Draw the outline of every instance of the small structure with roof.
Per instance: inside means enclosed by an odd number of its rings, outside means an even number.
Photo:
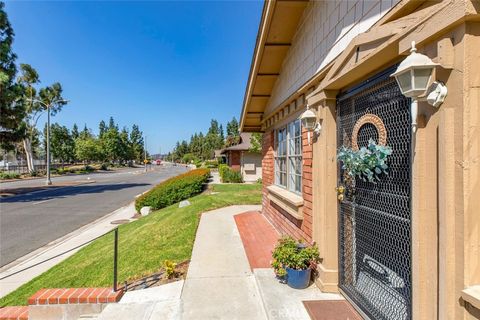
[[[247,182],[257,181],[262,176],[262,157],[261,153],[252,151],[251,141],[252,133],[244,132],[240,134],[239,143],[223,149],[214,151],[216,158],[224,157],[226,164],[235,170],[241,171],[243,180]]]

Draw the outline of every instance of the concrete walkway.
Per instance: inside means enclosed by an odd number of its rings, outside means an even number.
[[[200,320],[209,319],[267,320],[288,319],[309,320],[310,318],[302,302],[308,300],[334,300],[343,299],[338,294],[324,294],[313,284],[305,290],[295,290],[277,280],[271,268],[252,268],[251,262],[256,260],[257,255],[253,255],[249,264],[240,232],[245,232],[245,225],[252,227],[259,233],[273,232],[267,221],[256,221],[265,218],[257,212],[262,206],[243,205],[223,208],[207,212],[202,214],[196,236],[189,269],[185,280],[149,289],[127,292],[119,303],[108,305],[102,313],[94,318],[101,320],[161,320],[165,319]],[[262,240],[261,235],[252,235],[242,238]],[[239,232],[238,221],[252,218],[256,220],[244,221]]]
[[[36,277],[67,258],[72,255],[80,249],[80,245],[106,233],[118,226],[110,223],[116,220],[130,219],[135,213],[134,202],[109,214],[69,234],[48,244],[21,258],[5,266],[0,269],[0,279],[8,277],[0,281],[0,298],[13,291],[25,283]],[[73,250],[65,254],[54,257],[69,250]],[[39,263],[46,260],[48,261],[40,264]],[[28,269],[22,272],[18,272],[24,269]]]
[[[208,212],[203,214],[199,226],[193,250],[192,257],[181,298],[182,302],[182,319],[267,319],[253,273],[251,271],[233,216],[242,212],[260,210],[261,206],[232,206]]]

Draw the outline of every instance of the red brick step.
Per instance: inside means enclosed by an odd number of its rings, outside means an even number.
[[[8,307],[0,308],[0,320],[28,320],[28,306],[10,306]]]
[[[42,289],[40,290],[28,299],[28,305],[44,305],[67,304],[105,303],[111,303],[118,302],[123,295],[123,291],[121,290],[113,292],[112,288],[55,288],[51,289]]]

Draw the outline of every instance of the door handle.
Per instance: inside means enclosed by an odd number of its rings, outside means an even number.
[[[341,185],[336,188],[337,194],[337,198],[339,201],[343,201],[344,199],[345,187]]]

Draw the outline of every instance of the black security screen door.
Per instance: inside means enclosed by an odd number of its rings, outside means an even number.
[[[339,204],[339,250],[340,288],[350,301],[367,316],[373,319],[391,319],[399,320],[411,318],[411,181],[410,154],[411,139],[410,118],[410,100],[402,95],[394,79],[389,77],[394,69],[389,69],[359,86],[339,95],[337,101],[338,147],[343,145],[355,149],[351,144],[366,147],[370,138],[374,139],[378,144],[383,139],[393,152],[388,159],[388,175],[380,174],[378,183],[364,182],[360,178],[350,179],[343,169],[339,169],[339,185],[346,187],[345,197]]]

